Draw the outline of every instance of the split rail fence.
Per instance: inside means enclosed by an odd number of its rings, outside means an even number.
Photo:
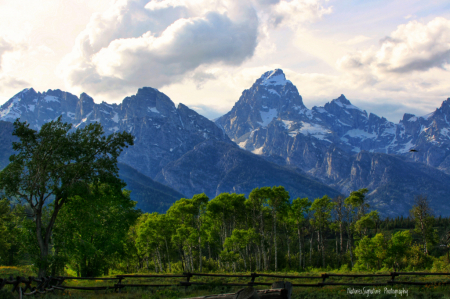
[[[317,283],[291,283],[292,287],[312,287],[335,286],[381,286],[404,285],[450,285],[450,280],[442,281],[419,281],[395,280],[401,276],[450,276],[450,272],[444,273],[412,272],[391,272],[388,274],[342,274],[324,273],[319,276],[302,276],[282,275],[255,273],[244,275],[235,274],[235,275],[199,273],[193,273],[187,272],[182,274],[166,275],[118,275],[114,278],[60,277],[52,277],[50,276],[39,279],[32,277],[25,278],[19,276],[14,279],[11,275],[9,278],[0,278],[0,291],[7,285],[12,285],[12,292],[18,292],[19,298],[30,295],[38,294],[43,294],[57,290],[113,290],[119,293],[122,288],[131,287],[185,287],[186,291],[189,286],[198,285],[212,285],[211,283],[205,282],[195,282],[190,280],[193,276],[216,277],[250,278],[251,280],[246,283],[226,283],[214,284],[214,286],[234,286],[251,287],[260,285],[263,286],[272,286],[275,282],[270,283],[266,282],[255,282],[256,278],[260,277],[264,277],[295,280],[293,279],[322,280]],[[187,281],[179,281],[178,283],[164,284],[142,284],[122,283],[126,279],[132,278],[185,278]],[[94,286],[84,287],[65,285],[61,285],[67,280],[98,280],[105,281],[118,280],[113,286]],[[390,276],[390,280],[385,281],[367,282],[365,281],[355,282],[354,279],[369,278],[376,279]],[[338,279],[347,278],[351,278],[351,281],[325,281],[332,278]],[[38,284],[32,287],[32,283]]]

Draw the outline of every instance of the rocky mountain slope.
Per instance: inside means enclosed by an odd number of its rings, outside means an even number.
[[[119,171],[119,177],[127,183],[126,189],[133,191],[130,194],[131,199],[137,201],[136,207],[146,212],[154,212],[165,213],[167,210],[173,203],[181,198],[185,198],[185,195],[167,186],[155,181],[139,172],[126,164],[122,163],[118,163]]]
[[[320,107],[306,108],[297,89],[285,76],[282,70],[278,69],[263,74],[249,89],[245,90],[231,111],[216,120],[216,124],[242,148],[252,152],[278,164],[298,167],[316,178],[346,194],[359,188],[368,187],[371,191],[369,198],[376,206],[389,212],[406,214],[410,203],[416,194],[427,194],[436,208],[449,204],[440,200],[448,190],[450,169],[450,123],[450,98],[443,102],[441,107],[431,114],[422,117],[406,114],[397,125],[384,118],[362,110],[355,106],[343,95]],[[414,148],[419,152],[408,152]]]
[[[199,144],[179,159],[168,164],[154,179],[170,186],[189,196],[205,192],[211,199],[222,192],[230,192],[247,195],[255,188],[265,186],[284,186],[290,194],[291,199],[298,197],[318,198],[326,195],[333,197],[339,195],[339,192],[318,182],[304,174],[299,173],[291,169],[269,162],[258,156],[241,149],[235,145],[214,140],[208,140]]]
[[[153,88],[146,87],[138,90],[137,94],[124,99],[121,104],[95,103],[93,99],[85,93],[81,94],[79,98],[69,93],[58,90],[51,90],[41,93],[36,93],[32,88],[23,90],[0,107],[0,120],[13,122],[17,118],[30,123],[32,129],[39,129],[44,123],[54,120],[62,114],[64,122],[72,123],[75,128],[94,122],[100,122],[107,134],[119,131],[127,131],[135,136],[134,145],[124,150],[119,159],[122,162],[131,166],[143,174],[152,178],[169,162],[177,159],[199,143],[210,138],[227,142],[231,142],[227,136],[209,120],[182,104],[175,107],[174,103],[164,94]]]

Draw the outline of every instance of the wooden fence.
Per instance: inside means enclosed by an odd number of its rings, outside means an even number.
[[[259,282],[254,281],[259,277],[265,277],[294,280],[301,279],[316,280],[322,280],[316,283],[292,283],[292,287],[312,287],[335,286],[365,286],[410,285],[445,285],[450,284],[450,280],[444,281],[419,282],[413,281],[403,281],[395,278],[402,276],[450,276],[450,272],[444,273],[412,272],[391,272],[388,274],[342,274],[324,273],[319,276],[301,276],[254,273],[246,275],[234,274],[230,275],[222,274],[194,273],[186,272],[188,273],[169,275],[118,275],[114,278],[96,278],[74,277],[46,277],[39,279],[32,277],[25,278],[17,276],[15,279],[11,276],[4,279],[0,278],[0,290],[7,285],[12,285],[12,292],[19,292],[19,297],[41,293],[42,294],[56,290],[65,290],[69,289],[82,290],[114,290],[119,293],[122,288],[129,287],[166,287],[175,286],[188,288],[193,285],[211,285],[211,283],[190,281],[193,276],[216,277],[251,278],[248,283],[224,283],[216,284],[213,286],[234,286],[251,287],[259,285],[264,286],[272,286],[274,282],[271,283]],[[187,280],[169,284],[139,284],[123,283],[123,281],[132,278],[184,278]],[[66,280],[99,280],[103,281],[114,280],[118,281],[112,286],[81,287],[62,285]],[[384,278],[382,277],[391,278],[387,281],[367,282],[365,281],[355,282],[355,279],[364,278]],[[326,280],[332,278],[352,278],[350,282],[344,281],[335,282]],[[31,283],[38,283],[33,287]]]

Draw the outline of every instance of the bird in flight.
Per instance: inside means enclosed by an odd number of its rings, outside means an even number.
[[[419,152],[415,149],[410,149],[409,152]]]

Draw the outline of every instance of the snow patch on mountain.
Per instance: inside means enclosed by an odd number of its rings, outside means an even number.
[[[329,113],[322,107],[315,107],[315,110],[320,113]]]
[[[262,155],[263,154],[263,150],[264,146],[262,146],[262,147],[254,149],[252,152],[253,153],[258,155]]]
[[[447,128],[443,128],[440,130],[440,134],[445,136],[448,137],[449,137],[449,129]]]
[[[257,122],[263,127],[265,127],[274,119],[272,118],[277,118],[278,114],[278,110],[276,108],[272,108],[268,110],[270,111],[260,111],[260,115],[262,120],[262,124],[261,122]]]
[[[394,135],[396,134],[396,128],[394,124],[393,126],[392,126],[385,128],[385,129],[381,135],[381,136]]]
[[[4,109],[0,111],[0,119],[3,120],[11,119],[15,120],[17,118],[21,116],[21,112],[16,106],[16,105],[20,100],[20,98],[15,97],[10,105]]]
[[[115,114],[112,119],[114,122],[118,123],[119,121],[119,116],[117,112],[115,112]]]
[[[151,112],[160,114],[160,112],[155,108],[157,107],[148,107],[148,111]]]
[[[283,120],[282,121],[283,123],[285,128],[289,130],[292,126],[294,122],[293,121]]]
[[[245,149],[245,147],[248,141],[248,139],[244,141],[239,143],[238,146],[243,149]]]
[[[322,126],[318,124],[308,123],[302,121],[299,123],[303,126],[299,129],[291,131],[288,133],[291,137],[295,137],[296,136],[300,133],[306,136],[311,135],[311,136],[320,140],[324,140],[329,141],[325,139],[325,136],[331,133],[331,131]]]
[[[299,130],[300,133],[304,135],[312,135],[315,137],[319,139],[323,139],[323,135],[326,135],[331,133],[331,131],[320,125],[316,124],[312,124],[306,123],[302,121],[302,126]]]
[[[278,96],[279,97],[281,97],[279,93],[273,89],[268,89],[269,92]]]
[[[348,136],[354,138],[366,139],[370,139],[377,138],[377,134],[373,133],[371,133],[358,129],[354,129],[347,131],[345,135],[344,133],[344,136]]]
[[[57,97],[48,95],[44,97],[44,101],[48,103],[51,102],[60,102],[60,101]]]

